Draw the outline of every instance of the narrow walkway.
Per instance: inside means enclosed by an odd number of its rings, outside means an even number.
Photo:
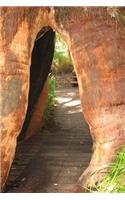
[[[79,177],[88,165],[90,160],[91,154],[92,145],[91,138],[89,134],[88,126],[84,121],[80,106],[80,102],[78,92],[78,88],[70,88],[66,89],[59,89],[57,92],[57,103],[54,116],[54,120],[50,124],[48,128],[27,142],[26,142],[18,147],[15,161],[17,165],[13,165],[8,182],[11,186],[8,186],[8,192],[68,192],[73,192],[73,189]],[[11,184],[16,176],[19,172],[21,165],[23,172],[16,179],[15,184],[12,188]],[[20,161],[18,164],[18,159]]]

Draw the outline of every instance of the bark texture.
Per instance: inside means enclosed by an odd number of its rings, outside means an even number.
[[[31,54],[35,39],[37,34],[41,28],[45,24],[42,24],[42,20],[45,21],[43,16],[40,24],[37,22],[40,18],[42,13],[48,12],[48,9],[42,9],[41,14],[39,9],[27,8],[0,8],[0,69],[0,82],[1,80],[0,98],[1,114],[0,112],[1,130],[1,180],[0,178],[1,183],[1,187],[3,187],[7,178],[14,156],[16,147],[17,139],[23,124],[27,108],[28,102],[29,82],[30,72]]]
[[[43,121],[44,111],[47,104],[48,90],[48,82],[46,81],[42,91],[35,106],[34,111],[32,115],[31,119],[25,134],[25,139],[27,139],[34,135],[38,132],[42,125]]]
[[[30,67],[31,54],[35,39],[37,34],[43,27],[48,26],[61,33],[69,46],[78,80],[82,108],[85,118],[89,125],[94,143],[93,148],[94,152],[89,166],[82,176],[80,177],[79,184],[83,187],[94,184],[102,178],[103,171],[107,172],[107,165],[113,161],[117,152],[125,142],[125,57],[125,43],[124,8],[119,8],[114,10],[110,8],[87,8],[83,7],[79,8],[33,8],[0,8],[0,59],[1,89],[0,93],[1,115],[1,176],[2,174],[1,185],[4,186],[14,156],[16,145],[16,139],[21,129],[25,116],[28,103],[28,99]]]

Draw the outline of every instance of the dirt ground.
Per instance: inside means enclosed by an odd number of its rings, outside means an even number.
[[[18,145],[16,156],[13,164],[7,184],[5,192],[16,193],[20,192],[33,193],[70,192],[74,192],[74,189],[77,184],[78,179],[82,173],[88,165],[90,160],[92,147],[92,143],[90,135],[88,126],[85,121],[82,114],[80,104],[79,96],[78,92],[78,88],[71,87],[65,88],[58,87],[56,100],[57,102],[53,119],[50,121],[49,126],[43,129],[35,136],[29,140],[23,143]]]

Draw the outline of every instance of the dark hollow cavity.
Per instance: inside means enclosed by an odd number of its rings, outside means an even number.
[[[41,93],[48,75],[50,70],[54,53],[55,37],[55,33],[50,27],[45,34],[41,34],[41,38],[39,35],[40,35],[38,32],[37,38],[35,42],[34,47],[32,53],[31,61],[30,74],[30,84],[29,95],[28,106],[26,115],[24,123],[20,134],[18,139],[20,140],[25,138],[27,128],[28,128],[32,115],[34,111],[35,106]]]

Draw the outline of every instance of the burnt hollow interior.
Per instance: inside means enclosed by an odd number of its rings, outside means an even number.
[[[20,140],[25,138],[27,128],[28,128],[35,106],[41,93],[45,82],[49,73],[51,66],[53,58],[54,53],[55,39],[55,32],[49,27],[45,27],[39,32],[36,38],[34,46],[32,53],[31,61],[30,74],[30,86],[29,93],[28,106],[26,115],[24,123],[20,134],[18,139]]]

